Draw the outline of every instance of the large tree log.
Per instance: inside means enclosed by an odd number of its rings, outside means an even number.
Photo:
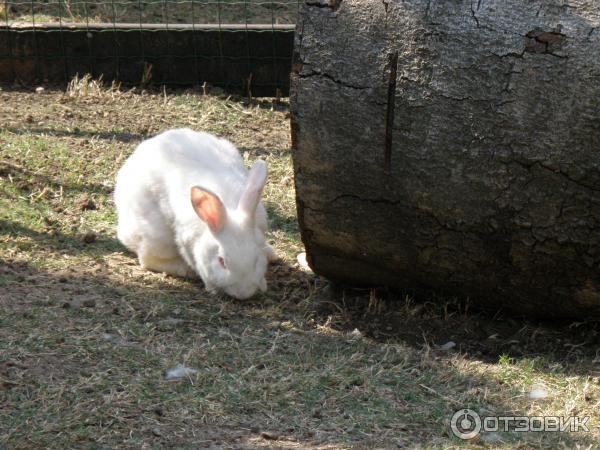
[[[310,265],[316,273],[345,282],[434,290],[452,295],[467,296],[480,303],[537,315],[583,317],[600,315],[600,7],[596,0],[506,0],[460,0],[435,2],[428,0],[307,0],[300,14],[297,30],[291,92],[293,147],[299,221]]]

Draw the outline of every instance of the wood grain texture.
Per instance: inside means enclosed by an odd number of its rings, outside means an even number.
[[[344,282],[441,291],[446,294],[465,296],[478,302],[540,316],[600,317],[600,7],[595,0],[574,0],[567,5],[558,0],[489,0],[432,2],[425,0],[345,0],[334,2],[305,2],[298,21],[291,86],[293,150],[299,219],[309,263],[316,273]],[[390,59],[398,52],[392,136],[386,139]],[[386,171],[386,143],[391,137],[392,146]]]

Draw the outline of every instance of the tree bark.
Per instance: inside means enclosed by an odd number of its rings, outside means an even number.
[[[437,2],[428,0],[307,0],[299,16],[291,85],[292,140],[299,221],[309,263],[316,273],[344,282],[431,290],[472,299],[484,305],[540,316],[600,317],[600,8],[595,0],[527,0],[460,0]]]

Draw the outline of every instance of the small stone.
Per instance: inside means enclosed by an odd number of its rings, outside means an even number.
[[[548,393],[544,388],[540,386],[535,386],[529,393],[529,399],[534,400],[544,399],[544,398],[548,397]]]
[[[356,327],[352,332],[348,333],[349,338],[352,340],[360,340],[363,336],[363,335]]]
[[[157,427],[153,427],[151,431],[154,436],[160,437],[162,436],[162,432]]]
[[[82,306],[85,307],[92,308],[96,306],[96,302],[95,299],[91,298],[92,299],[87,299],[82,302]]]
[[[72,300],[69,307],[76,309],[80,309],[81,307],[92,308],[96,306],[96,299],[92,297],[85,295],[76,295]]]
[[[312,271],[307,261],[307,257],[305,252],[303,252],[297,255],[297,261],[299,265],[302,270],[308,272],[312,272]]]
[[[447,351],[455,347],[456,345],[457,344],[453,341],[448,341],[448,342],[444,344],[439,347],[441,351],[442,350]]]
[[[267,440],[277,440],[279,439],[279,435],[276,433],[268,431],[264,431],[261,433],[261,437]]]
[[[91,231],[88,231],[83,237],[83,242],[87,244],[91,244],[95,242],[97,239],[97,235],[95,232]]]
[[[77,205],[81,211],[92,210],[96,210],[97,206],[92,198],[87,194],[83,194],[77,201]]]

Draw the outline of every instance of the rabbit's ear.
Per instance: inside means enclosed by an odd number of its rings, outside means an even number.
[[[265,162],[261,160],[257,160],[253,165],[249,173],[246,187],[239,201],[238,209],[243,212],[249,217],[254,218],[255,212],[261,197],[262,191],[267,179],[267,166]]]
[[[191,203],[196,213],[209,227],[212,232],[216,233],[222,230],[227,220],[227,213],[226,209],[218,196],[206,189],[194,185],[191,190]]]

